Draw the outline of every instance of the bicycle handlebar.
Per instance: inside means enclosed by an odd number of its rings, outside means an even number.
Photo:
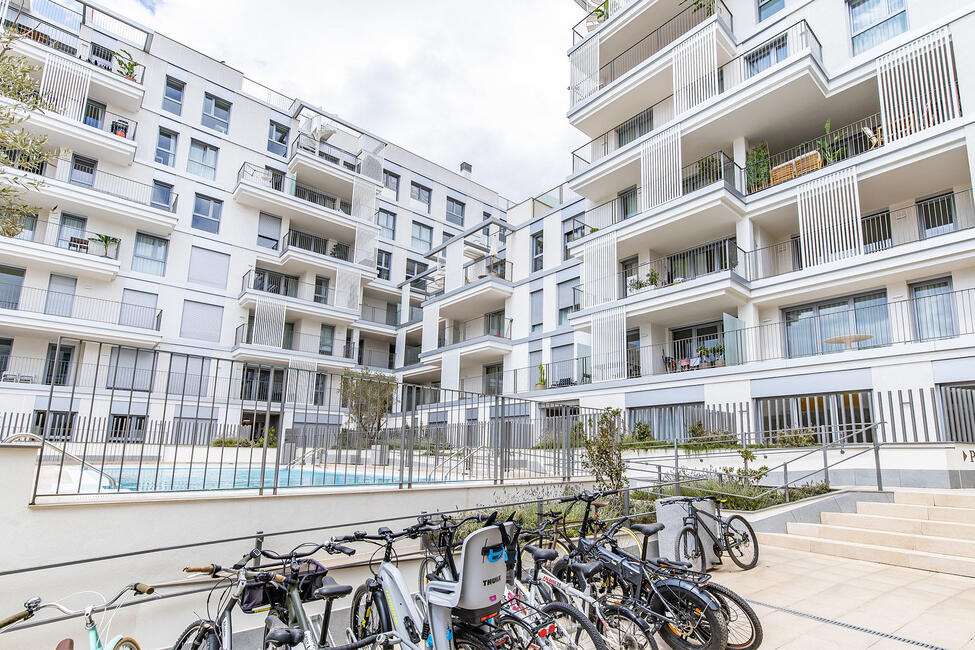
[[[26,609],[22,611],[9,616],[1,620],[0,621],[0,630],[8,626],[31,617],[32,616],[32,612]]]
[[[263,581],[281,583],[287,582],[288,578],[282,574],[265,571],[259,571],[236,568],[228,569],[215,564],[195,567],[184,567],[183,571],[187,573],[201,573],[213,576],[223,571],[227,571],[235,573],[243,573],[244,577],[249,578],[255,578]]]

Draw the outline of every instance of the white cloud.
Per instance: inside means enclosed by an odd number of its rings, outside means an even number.
[[[104,5],[140,21],[161,33],[241,70],[244,74],[289,95],[297,95],[452,170],[465,160],[473,164],[475,179],[516,201],[560,183],[570,171],[570,152],[587,139],[566,122],[568,63],[565,53],[571,41],[570,28],[582,15],[572,0],[427,0],[419,3],[396,0],[361,0],[352,3],[329,0],[103,0]]]

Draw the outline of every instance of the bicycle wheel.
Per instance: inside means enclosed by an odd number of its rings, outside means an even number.
[[[759,556],[759,549],[755,533],[749,522],[743,517],[739,515],[732,515],[727,521],[727,526],[725,530],[724,540],[727,552],[735,564],[745,571],[755,567]]]
[[[365,585],[361,585],[354,591],[350,612],[350,625],[356,638],[361,639],[384,631],[380,613],[374,601],[373,592]]]
[[[423,597],[425,592],[425,588],[430,579],[426,578],[428,574],[437,574],[438,559],[433,556],[427,556],[421,561],[418,572],[418,586],[419,594]]]
[[[506,632],[510,639],[508,645],[511,650],[535,650],[539,640],[535,636],[535,631],[531,625],[520,617],[514,614],[509,613],[499,616],[496,622],[497,626]]]
[[[471,630],[463,630],[455,633],[454,638],[454,642],[455,650],[497,650],[490,647],[486,640],[481,638],[477,633]]]
[[[213,621],[197,620],[189,625],[179,636],[172,650],[219,650],[221,646],[221,642],[217,631],[217,627]]]
[[[540,548],[549,549],[554,548],[559,552],[560,556],[556,561],[556,565],[565,557],[569,554],[568,548],[559,541],[544,537],[536,536],[525,543],[522,547],[530,545]],[[525,574],[533,568],[534,564],[534,560],[531,554],[522,549],[519,556],[522,573]]]
[[[600,631],[606,640],[608,645],[615,650],[657,650],[658,646],[653,638],[653,631],[651,626],[645,621],[629,610],[621,607],[610,607],[603,610],[602,620],[606,623],[600,626]]]
[[[702,572],[706,571],[706,558],[703,545],[699,536],[693,526],[685,526],[676,537],[674,559],[681,562],[690,562],[693,569]]]
[[[547,637],[552,643],[553,648],[577,650],[607,650],[606,642],[593,623],[578,609],[566,603],[558,602],[549,602],[540,608],[542,612],[552,617],[557,626],[558,630],[554,636]]]
[[[129,637],[124,637],[117,642],[112,648],[112,650],[140,650],[139,646],[135,640]]]
[[[650,606],[651,610],[673,621],[664,623],[659,631],[661,637],[673,650],[723,650],[726,646],[728,630],[724,615],[712,609],[694,592],[677,585],[663,585],[654,593]]]
[[[715,583],[710,582],[703,588],[717,599],[720,603],[727,622],[728,632],[727,647],[736,650],[755,650],[761,645],[763,638],[763,628],[755,612],[743,598],[731,590]]]
[[[624,526],[620,530],[617,536],[621,546],[625,548],[631,545],[635,550],[636,554],[638,558],[642,547],[642,538],[629,528]]]

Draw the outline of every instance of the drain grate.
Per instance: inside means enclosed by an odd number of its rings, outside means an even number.
[[[863,627],[807,613],[773,605],[751,599],[747,599],[749,603],[775,610],[848,629],[870,634],[875,636],[900,642],[917,647],[933,650],[947,650],[947,649],[934,645]]]

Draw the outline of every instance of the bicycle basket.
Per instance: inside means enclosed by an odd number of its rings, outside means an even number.
[[[300,562],[298,578],[298,583],[300,595],[303,602],[318,600],[313,594],[318,589],[324,585],[326,581],[327,568],[318,562],[312,559],[305,559]],[[328,579],[329,583],[335,581]]]
[[[438,530],[433,532],[426,532],[421,535],[420,540],[420,545],[422,549],[428,553],[435,555],[440,555],[441,551],[438,545],[439,534]]]
[[[254,580],[247,582],[240,599],[240,609],[246,613],[253,613],[257,611],[263,611],[274,605],[283,605],[285,598],[285,590],[276,585],[272,585],[259,581]]]

